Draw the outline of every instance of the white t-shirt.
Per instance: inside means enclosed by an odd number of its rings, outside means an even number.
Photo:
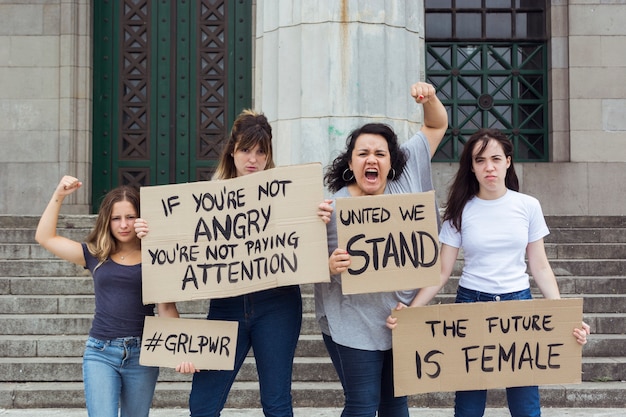
[[[457,231],[449,221],[444,222],[439,236],[440,242],[463,250],[464,264],[459,285],[469,289],[494,294],[501,294],[519,291],[529,288],[529,278],[525,258],[527,245],[549,234],[539,201],[533,197],[510,190],[505,195],[495,200],[485,200],[475,197],[468,201],[463,210],[461,232]]]

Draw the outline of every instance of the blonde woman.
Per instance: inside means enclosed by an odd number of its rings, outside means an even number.
[[[94,228],[83,243],[58,235],[56,229],[61,206],[64,199],[81,187],[82,183],[72,176],[64,176],[59,183],[39,222],[36,233],[36,241],[57,257],[89,269],[93,276],[95,296],[95,313],[83,357],[83,374],[85,397],[89,417],[148,417],[159,371],[159,367],[146,367],[139,364],[139,358],[144,317],[154,315],[154,305],[142,305],[141,243],[134,231],[134,222],[139,212],[139,192],[135,189],[124,185],[112,190],[103,199]],[[159,315],[174,317],[178,316],[174,303],[158,304]]]

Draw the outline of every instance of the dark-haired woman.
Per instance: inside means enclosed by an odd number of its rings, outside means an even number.
[[[36,233],[37,242],[58,257],[86,268],[92,273],[95,293],[95,313],[83,357],[83,375],[86,405],[89,417],[117,417],[119,412],[122,417],[148,417],[159,372],[159,367],[147,367],[139,364],[142,331],[145,317],[154,315],[154,305],[142,305],[141,251],[139,238],[135,234],[134,223],[139,213],[139,193],[134,187],[122,186],[111,190],[102,201],[94,228],[84,244],[56,234],[56,229],[61,206],[65,197],[79,189],[83,183],[71,176],[64,176],[59,183],[39,222]],[[178,317],[174,303],[158,304],[158,312],[161,316]]]
[[[385,319],[398,302],[411,302],[417,290],[368,294],[342,295],[341,274],[350,266],[350,258],[345,249],[337,247],[337,232],[335,216],[331,216],[331,221],[327,226],[331,283],[315,284],[316,314],[327,349],[343,386],[345,401],[342,416],[375,416],[377,412],[380,417],[408,417],[407,397],[394,397],[393,384],[391,342],[391,331],[385,327]],[[434,86],[420,82],[411,86],[411,94],[417,102],[423,104],[424,122],[420,132],[400,146],[396,135],[388,125],[377,123],[367,124],[353,131],[348,138],[346,150],[334,160],[325,175],[326,183],[334,198],[365,196],[385,194],[426,192],[433,189],[430,160],[444,135],[448,125],[446,110],[436,96]]]
[[[459,168],[450,188],[440,236],[442,247],[440,254],[442,272],[440,285],[421,289],[409,306],[425,306],[449,279],[460,248],[464,249],[464,263],[456,298],[457,303],[468,302],[519,300],[531,299],[529,276],[526,272],[528,267],[538,288],[546,299],[559,299],[560,295],[556,280],[546,255],[543,238],[549,233],[539,201],[533,197],[518,192],[519,186],[513,163],[513,144],[503,133],[494,129],[483,129],[472,135],[465,145],[460,160]],[[537,386],[506,388],[508,404],[512,417],[540,417],[539,391]],[[455,417],[484,416],[487,392],[483,390],[457,392],[455,400]],[[573,335],[579,344],[585,344],[589,326],[583,322],[581,328],[573,329]],[[397,320],[389,316],[387,323],[390,328],[395,327]],[[405,307],[401,303],[397,308]]]

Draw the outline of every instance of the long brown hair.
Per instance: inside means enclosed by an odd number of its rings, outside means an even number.
[[[238,149],[252,149],[258,144],[260,148],[267,156],[265,169],[275,168],[272,151],[272,128],[264,114],[256,112],[250,109],[245,109],[239,115],[233,124],[230,135],[222,151],[219,162],[213,177],[215,179],[231,179],[237,177],[237,172],[233,155]]]
[[[504,134],[496,129],[481,129],[472,135],[469,140],[465,143],[459,162],[459,167],[449,191],[447,204],[443,217],[443,221],[450,220],[455,228],[459,231],[461,230],[462,218],[463,210],[467,202],[477,194],[479,190],[479,184],[474,172],[472,171],[473,153],[474,149],[478,146],[476,154],[481,155],[491,140],[497,141],[501,146],[506,157],[510,157],[510,165],[506,172],[505,181],[505,186],[514,191],[519,191],[519,182],[514,168],[513,159],[513,145],[510,139]]]
[[[107,193],[100,206],[95,226],[86,239],[87,246],[91,254],[101,262],[105,261],[111,254],[117,252],[119,243],[114,237],[110,228],[110,223],[114,204],[123,201],[127,201],[132,204],[138,216],[140,212],[140,195],[138,190],[130,186],[124,185],[116,188]]]

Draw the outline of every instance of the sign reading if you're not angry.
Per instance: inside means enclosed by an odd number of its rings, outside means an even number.
[[[436,285],[440,280],[440,269],[437,212],[435,206],[434,191],[422,193],[385,195],[344,198],[337,198],[336,203],[336,215],[338,239],[338,247],[344,249],[350,254],[351,265],[342,275],[342,294],[352,294],[408,290]]]
[[[329,281],[326,227],[317,214],[319,204],[324,200],[321,164],[307,164],[276,168],[232,179],[146,187],[141,188],[141,216],[148,222],[149,232],[142,240],[142,274],[143,304],[153,303],[229,297],[282,286]]]
[[[397,396],[433,392],[459,391],[550,384],[581,383],[582,349],[572,334],[574,328],[581,327],[583,299],[567,299],[549,300],[532,300],[446,304],[396,310],[391,313],[397,320],[397,326],[392,332],[392,346],[394,354],[394,391]]]

